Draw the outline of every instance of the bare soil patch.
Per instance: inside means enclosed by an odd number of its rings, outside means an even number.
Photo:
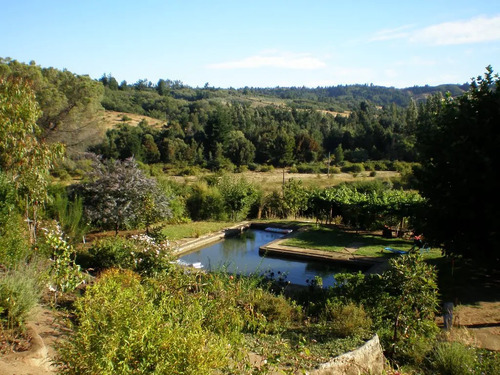
[[[57,374],[57,368],[54,362],[56,358],[56,346],[64,337],[67,332],[62,314],[47,308],[41,307],[30,321],[26,325],[26,335],[23,343],[19,345],[6,347],[3,352],[0,358],[0,375],[42,375]]]

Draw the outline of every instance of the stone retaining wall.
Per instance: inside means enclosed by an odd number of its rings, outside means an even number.
[[[359,375],[364,374],[377,375],[383,373],[385,360],[379,340],[378,335],[375,335],[371,340],[367,341],[364,345],[353,351],[345,353],[339,356],[335,357],[330,361],[319,366],[319,368],[308,373],[311,375]]]

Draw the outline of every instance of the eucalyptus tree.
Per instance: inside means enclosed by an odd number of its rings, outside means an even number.
[[[49,182],[49,173],[55,159],[63,156],[64,148],[59,144],[48,145],[41,139],[42,131],[36,122],[41,113],[32,87],[25,79],[12,77],[4,78],[0,77],[0,169],[4,171],[15,187],[19,198],[25,210],[25,219],[28,224],[31,242],[35,240],[38,221],[38,213],[47,198],[47,189]]]

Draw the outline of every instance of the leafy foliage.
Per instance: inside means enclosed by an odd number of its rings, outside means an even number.
[[[158,221],[169,217],[170,213],[168,200],[159,189],[154,179],[147,178],[132,158],[124,161],[110,161],[96,164],[94,170],[89,176],[89,182],[75,186],[75,192],[83,198],[85,214],[92,224],[100,228],[117,230],[142,223],[150,224],[154,221]]]
[[[353,301],[364,306],[380,336],[387,355],[392,359],[398,361],[422,361],[430,347],[437,332],[437,328],[434,318],[438,302],[436,278],[436,273],[432,266],[427,265],[419,254],[410,254],[394,258],[389,261],[389,269],[380,275],[346,274],[335,274],[338,285],[333,290],[335,298],[345,303]]]
[[[418,134],[422,168],[416,171],[421,193],[429,201],[421,221],[422,232],[436,244],[443,247],[449,253],[480,259],[489,260],[498,258],[499,238],[497,231],[499,224],[499,202],[495,197],[500,188],[498,171],[499,159],[498,146],[500,139],[500,78],[493,73],[492,67],[487,67],[486,75],[473,80],[469,92],[455,99],[450,98],[436,103],[428,102],[432,107],[431,116],[420,118],[420,126]]]
[[[344,223],[360,228],[379,228],[386,224],[392,224],[400,222],[404,219],[415,220],[415,217],[420,210],[424,202],[423,198],[415,191],[410,191],[391,189],[387,187],[380,188],[376,186],[369,186],[366,188],[362,186],[350,185],[343,184],[339,186],[320,190],[313,191],[310,195],[308,206],[319,221],[330,221],[336,216],[341,216]]]
[[[0,74],[9,79],[22,79],[31,83],[33,91],[36,95],[35,99],[42,114],[35,120],[40,129],[42,137],[49,143],[63,143],[70,151],[83,151],[90,144],[97,142],[102,135],[102,126],[99,115],[102,111],[101,100],[103,92],[102,84],[94,81],[89,76],[80,76],[65,70],[61,71],[54,68],[42,68],[33,63],[23,64],[15,60],[5,59],[0,59]]]
[[[66,240],[59,226],[58,225],[55,231],[48,230],[45,239],[47,245],[52,251],[50,273],[52,280],[55,293],[62,293],[74,291],[84,280],[84,277],[80,269],[80,266],[75,263],[74,258],[76,254],[74,249]]]
[[[37,228],[39,207],[47,198],[48,175],[54,160],[62,155],[63,150],[62,146],[57,144],[49,146],[40,140],[41,130],[36,123],[40,113],[33,89],[26,81],[16,78],[0,78],[0,165],[12,182],[17,190],[18,198],[24,201],[25,211],[25,218],[28,223],[30,238],[34,242]]]
[[[8,328],[15,328],[22,327],[29,316],[40,300],[42,292],[41,275],[35,263],[23,265],[16,269],[12,269],[7,271],[0,271],[0,322],[5,322]]]
[[[136,374],[151,374],[180,373],[193,374],[210,373],[221,369],[234,373],[245,373],[246,352],[243,346],[243,333],[265,331],[270,327],[279,328],[281,318],[293,316],[291,310],[299,310],[292,307],[281,297],[267,296],[253,281],[214,274],[190,274],[172,269],[170,273],[151,279],[143,279],[130,271],[109,270],[101,274],[97,281],[76,304],[77,325],[61,350],[61,362],[63,373],[74,374]]]
[[[102,239],[93,243],[88,252],[93,258],[94,267],[100,270],[113,267],[116,268],[129,269],[144,275],[154,275],[168,271],[171,267],[172,255],[168,242],[159,243],[152,238],[146,235],[135,235],[128,239],[120,237]]]

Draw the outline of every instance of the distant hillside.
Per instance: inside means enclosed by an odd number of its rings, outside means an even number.
[[[221,89],[207,86],[192,88],[180,82],[160,79],[156,84],[144,79],[130,85],[124,81],[120,83],[109,74],[95,80],[69,72],[0,58],[0,77],[23,77],[32,82],[42,114],[37,122],[43,132],[43,137],[51,142],[62,142],[72,151],[92,150],[106,157],[123,159],[134,155],[137,160],[147,163],[161,162],[174,165],[207,167],[214,170],[244,166],[269,165],[276,167],[316,163],[319,169],[334,154],[336,163],[345,160],[355,163],[371,160],[395,160],[412,162],[416,160],[416,130],[421,120],[441,105],[443,94],[460,95],[469,85],[448,85],[416,87],[400,89],[370,85],[349,85],[317,88],[293,87]]]
[[[170,117],[168,113],[174,107],[206,102],[223,104],[232,103],[253,107],[270,106],[326,111],[336,113],[348,113],[358,106],[360,102],[366,101],[376,106],[382,107],[394,104],[401,107],[407,107],[412,99],[419,102],[437,93],[445,94],[449,92],[453,96],[458,96],[468,90],[468,84],[445,84],[437,86],[417,86],[401,89],[371,85],[343,85],[328,87],[309,88],[305,87],[288,87],[260,88],[248,87],[237,89],[224,89],[211,87],[195,88],[185,85],[181,81],[160,80],[155,84],[146,80],[141,80],[133,84],[128,84],[124,81],[119,85],[113,76],[103,76],[100,80],[106,88],[102,104],[105,109],[147,115],[161,119]]]

